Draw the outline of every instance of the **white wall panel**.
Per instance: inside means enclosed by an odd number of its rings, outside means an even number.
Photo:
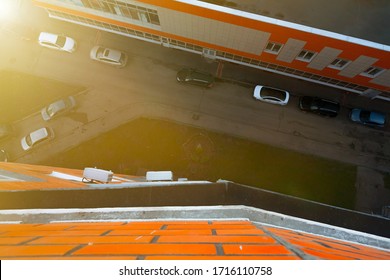
[[[347,65],[339,74],[339,75],[351,78],[356,76],[364,71],[376,62],[379,59],[362,55],[354,61]]]
[[[285,45],[284,45],[282,49],[277,57],[277,61],[278,60],[291,63],[297,56],[302,50],[306,43],[306,41],[296,40],[298,39],[289,38]]]
[[[318,70],[322,70],[335,60],[339,55],[342,51],[342,50],[332,48],[328,47],[324,47],[314,58],[308,66],[310,68]]]
[[[240,51],[260,55],[265,46],[270,36],[269,33],[243,27],[206,18],[161,8],[158,9],[161,26],[162,31],[187,38],[220,46],[233,49]]]
[[[377,76],[377,77],[370,81],[373,83],[379,85],[390,87],[390,70],[386,70]]]

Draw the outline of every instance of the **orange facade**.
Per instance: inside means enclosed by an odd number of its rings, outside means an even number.
[[[96,13],[93,9],[81,9],[75,5],[60,5],[61,1],[52,1],[34,0],[35,4],[48,10],[49,14],[54,11],[62,13],[126,28],[187,43],[240,57],[238,63],[252,59],[260,62],[258,68],[262,68],[264,64],[271,64],[269,68],[274,69],[278,66],[289,69],[279,73],[294,76],[290,70],[297,70],[304,79],[316,81],[332,80],[328,84],[341,88],[349,89],[353,92],[363,93],[369,89],[383,92],[384,96],[390,95],[390,82],[387,78],[390,72],[390,62],[389,47],[387,46],[316,29],[310,27],[273,20],[246,13],[240,13],[232,9],[218,10],[217,6],[193,4],[196,2],[147,0],[133,1],[121,1],[156,9],[161,19],[161,24],[155,28],[153,26],[122,20],[100,12]],[[319,55],[322,51],[331,49],[339,53],[338,57],[351,63],[346,68],[352,68],[352,73],[345,73],[339,69],[332,67],[312,67],[309,62],[298,59],[285,60],[276,54],[264,51],[263,46],[256,51],[248,51],[215,42],[219,40],[207,40],[208,36],[195,36],[191,30],[197,26],[190,27],[182,32],[173,32],[165,18],[175,18],[175,25],[188,25],[190,20],[179,20],[187,17],[196,20],[197,25],[202,30],[202,25],[211,23],[226,24],[223,35],[234,41],[247,39],[232,31],[234,26],[246,31],[260,32],[267,35],[267,42],[276,42],[286,47],[289,40],[301,41],[304,49]],[[356,72],[356,67],[364,69],[373,67],[381,71],[377,75],[371,76]],[[212,38],[216,35],[210,31],[209,37]],[[248,66],[254,66],[253,62],[248,62]],[[206,27],[204,31],[199,31],[205,33],[209,32]],[[217,59],[224,59],[217,55]],[[361,59],[365,64],[361,65]]]
[[[328,259],[335,260],[390,260],[390,251],[325,237],[262,225],[256,225],[249,221],[232,220],[228,221],[211,220],[207,221],[188,221],[184,220],[170,221],[156,220],[158,221],[108,222],[81,222],[38,224],[0,224],[0,259],[25,259],[94,260],[98,259],[129,260],[143,259],[148,260],[256,260],[264,259],[273,260]]]

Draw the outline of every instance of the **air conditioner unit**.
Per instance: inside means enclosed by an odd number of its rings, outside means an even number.
[[[146,180],[149,181],[172,181],[173,177],[173,175],[172,171],[148,171],[146,174]]]
[[[107,183],[111,181],[113,177],[113,172],[105,170],[94,168],[85,168],[83,174],[83,179],[86,179],[92,181],[97,181],[105,183]]]
[[[204,48],[202,54],[203,52],[203,56],[210,59],[215,59],[216,57],[216,50],[215,50]]]

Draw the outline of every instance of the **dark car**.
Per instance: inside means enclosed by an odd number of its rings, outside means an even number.
[[[310,112],[318,114],[322,116],[331,117],[335,117],[339,114],[340,107],[339,103],[329,100],[317,97],[305,96],[301,97],[300,96],[299,104],[299,108],[304,111]]]
[[[370,126],[379,127],[384,127],[386,122],[386,115],[382,113],[378,112],[356,108],[351,110],[350,115],[350,119],[355,122]]]
[[[177,74],[177,80],[178,82],[191,84],[206,87],[210,87],[213,85],[214,81],[215,80],[213,75],[199,71],[195,69],[189,68],[184,68],[186,69],[181,69]]]

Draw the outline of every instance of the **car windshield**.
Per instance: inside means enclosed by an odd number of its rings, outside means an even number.
[[[124,53],[122,53],[120,58],[120,62],[123,63],[124,63],[126,57]]]
[[[32,146],[32,142],[31,137],[32,136],[28,135],[25,137],[26,141],[26,142],[28,146]]]
[[[58,36],[56,43],[58,46],[62,47],[64,46],[66,41],[66,37],[62,36]]]
[[[361,111],[360,116],[361,121],[365,122],[369,122],[370,120],[370,114],[372,114],[368,111]]]
[[[279,99],[274,97],[268,96],[264,97],[265,100],[271,100],[279,102],[283,100],[281,100]]]
[[[55,113],[55,112],[51,106],[50,105],[47,109],[46,107],[46,111],[47,115],[49,115],[51,118]]]
[[[280,100],[284,100],[286,99],[286,95],[285,92],[278,90],[270,88],[264,87],[261,90],[261,95],[263,98],[270,99]]]

